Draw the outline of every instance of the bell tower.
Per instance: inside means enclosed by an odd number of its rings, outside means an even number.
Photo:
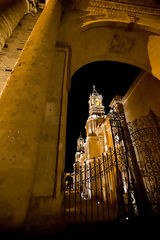
[[[84,137],[83,139],[81,134],[80,132],[80,136],[77,140],[77,152],[84,152]]]
[[[93,86],[93,91],[89,98],[89,115],[86,126],[87,134],[85,135],[90,136],[95,136],[95,129],[100,122],[104,119],[105,115],[104,107],[102,103],[103,97],[102,99],[102,95],[98,94],[98,93],[95,88],[95,86]]]
[[[89,98],[89,116],[86,125],[86,137],[87,135],[86,143],[88,156],[86,157],[89,159],[95,158],[99,156],[100,154],[99,142],[99,138],[96,133],[96,129],[99,124],[103,122],[106,116],[105,115],[104,107],[102,101],[103,100],[102,95],[98,94],[98,93],[95,88],[95,86],[93,86],[93,89],[92,93]]]
[[[96,90],[94,84],[93,86],[93,91],[91,96],[90,94],[89,103],[89,116],[95,115],[98,116],[104,116],[105,113],[103,104],[102,103],[102,95],[99,95]]]
[[[85,152],[84,149],[85,145],[85,141],[80,132],[80,135],[78,139],[77,140],[77,151],[75,155],[75,163],[78,163],[82,164],[84,160],[85,155],[84,152]]]

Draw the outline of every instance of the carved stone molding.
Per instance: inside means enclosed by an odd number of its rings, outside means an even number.
[[[96,0],[76,0],[71,3],[71,8],[80,12],[81,12],[81,16],[82,24],[83,27],[91,23],[98,21],[109,21],[129,23],[135,23],[140,25],[145,26],[159,34],[159,26],[158,22],[160,22],[160,4],[156,7],[144,6],[136,4],[133,4],[133,0],[131,5],[130,1],[128,1],[128,3],[114,1]],[[154,29],[156,28],[157,30]]]
[[[136,4],[130,4],[128,0],[128,3],[111,1],[97,0],[90,0],[88,1],[75,1],[74,5],[73,3],[74,8],[81,10],[86,10],[92,12],[101,12],[106,13],[107,10],[115,11],[114,10],[123,12],[140,14],[158,16],[160,16],[160,5],[157,5],[156,7],[144,6]],[[157,7],[159,6],[159,8]]]
[[[58,173],[58,166],[60,155],[60,145],[62,140],[61,139],[61,134],[62,116],[63,101],[64,96],[63,95],[64,89],[65,87],[68,91],[70,87],[69,83],[70,83],[69,79],[70,75],[70,71],[71,53],[71,48],[69,44],[65,42],[56,41],[56,49],[59,53],[63,53],[64,55],[64,64],[62,67],[63,76],[61,88],[60,106],[59,114],[58,133],[57,141],[56,158],[56,162],[54,171],[55,171],[54,175],[55,177],[53,189],[53,198],[56,198],[57,179]]]
[[[115,33],[112,39],[109,51],[117,54],[125,54],[129,53],[132,48],[133,47],[135,42],[135,38],[131,38],[130,36],[123,34],[123,35],[119,33]]]
[[[69,92],[70,88],[70,73],[71,57],[71,47],[67,42],[63,42],[57,41],[56,44],[56,48],[57,50],[65,53],[65,62],[67,65],[67,80],[66,87]]]
[[[140,118],[128,123],[128,127],[131,137],[133,144],[138,150],[142,151],[149,148],[153,150],[158,149],[160,148],[160,134],[159,130],[160,125],[160,121],[159,117],[155,115],[151,110],[148,115]]]

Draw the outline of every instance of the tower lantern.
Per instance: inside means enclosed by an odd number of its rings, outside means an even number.
[[[105,114],[104,107],[102,103],[103,97],[102,99],[102,95],[98,94],[98,93],[95,88],[95,85],[93,85],[93,91],[91,96],[90,94],[89,103],[89,116],[95,115],[98,116],[103,116]]]

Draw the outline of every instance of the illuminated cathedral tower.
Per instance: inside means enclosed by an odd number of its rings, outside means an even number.
[[[73,181],[73,187],[75,187],[75,178],[76,176],[76,181],[80,180],[79,179],[79,175],[77,175],[75,174],[79,172],[81,167],[83,167],[85,160],[85,141],[80,132],[80,135],[78,139],[77,140],[77,150],[75,154],[75,163],[73,165],[73,170],[74,174]]]
[[[102,95],[99,95],[96,90],[94,85],[93,87],[93,91],[91,96],[90,94],[89,103],[89,116],[93,116],[96,117],[100,116],[104,116],[105,113],[103,104],[102,103]]]
[[[81,134],[80,132],[80,136],[77,140],[77,151],[75,155],[75,162],[83,162],[84,158],[84,147],[85,143],[84,139]]]
[[[87,156],[85,156],[89,159],[95,158],[99,156],[100,154],[99,143],[98,145],[99,140],[98,136],[97,136],[95,131],[98,125],[104,122],[105,116],[106,118],[104,108],[102,101],[103,100],[102,95],[98,94],[98,93],[95,88],[95,86],[93,86],[93,91],[89,99],[89,116],[86,125],[86,136],[87,136],[86,140],[86,144],[87,150],[86,148]]]

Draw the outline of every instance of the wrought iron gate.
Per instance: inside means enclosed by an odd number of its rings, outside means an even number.
[[[132,214],[137,214],[137,210],[136,201],[132,185],[132,181],[131,174],[129,170],[127,153],[125,146],[125,140],[123,134],[123,129],[119,120],[110,120],[111,127],[113,138],[113,148],[110,148],[107,153],[99,158],[95,159],[90,159],[87,163],[85,162],[83,166],[76,165],[74,173],[65,176],[64,206],[65,216],[69,216],[72,218],[79,220],[95,221],[100,220],[111,220],[119,218],[127,219],[131,217]]]
[[[146,213],[151,208],[152,211],[158,213],[160,204],[160,136],[156,126],[150,118],[154,116],[149,115],[147,118],[151,124],[150,127],[146,127],[143,121],[143,128],[139,127],[138,123],[129,123],[128,128],[123,115],[116,115],[112,114],[110,118],[110,123],[113,142],[113,147],[109,149],[107,153],[96,159],[91,159],[82,166],[77,165],[75,168],[75,172],[65,176],[64,193],[64,210],[65,216],[69,217],[72,220],[83,221],[81,220],[91,221],[112,220],[121,218],[127,220],[135,216]],[[153,135],[152,138],[148,139],[148,135]]]
[[[115,154],[113,149],[110,149],[108,154],[97,159],[92,159],[88,165],[86,163],[82,171],[80,166],[80,168],[76,170],[74,176],[71,173],[68,177],[68,181],[65,181],[65,204],[64,208],[66,216],[74,217],[78,220],[96,221],[99,220],[111,220],[115,219],[119,216],[120,212],[127,216],[128,207],[127,196],[125,196],[125,201],[122,200],[119,205],[120,197],[117,192],[118,188],[117,184],[118,184],[117,178],[116,159]],[[73,183],[71,182],[73,178]]]

